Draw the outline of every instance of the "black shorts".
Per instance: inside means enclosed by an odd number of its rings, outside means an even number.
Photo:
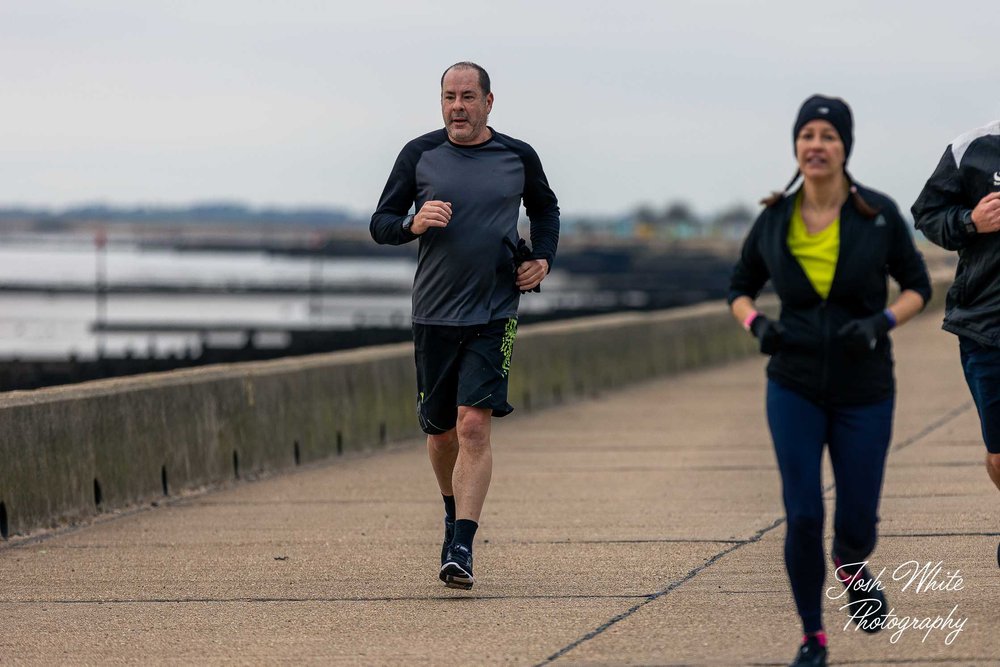
[[[417,381],[417,412],[421,429],[428,434],[437,435],[453,429],[457,421],[458,406],[490,408],[494,417],[504,417],[514,409],[507,401],[508,379],[512,349],[517,327],[517,318],[508,318],[470,326],[452,326],[413,324],[413,328]]]
[[[992,454],[1000,454],[1000,348],[980,344],[965,336],[959,336],[961,361],[967,382],[975,402],[980,419],[982,435],[988,452]]]

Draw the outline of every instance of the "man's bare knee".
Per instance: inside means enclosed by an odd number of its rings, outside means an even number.
[[[447,452],[455,449],[458,445],[457,429],[454,428],[444,433],[432,435],[428,435],[428,444],[434,451],[443,452]]]
[[[490,409],[475,408],[464,406],[459,407],[457,428],[458,440],[462,447],[480,447],[489,445],[490,430],[492,414]]]

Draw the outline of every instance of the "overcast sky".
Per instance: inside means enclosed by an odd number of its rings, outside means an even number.
[[[995,4],[986,0],[841,1],[833,2],[708,0],[654,1],[529,0],[512,2],[180,0],[0,1],[0,204],[65,205],[96,202],[180,204],[206,200],[239,200],[258,205],[335,205],[367,214],[373,209],[395,157],[407,140],[442,126],[438,98],[440,73],[455,60],[476,60],[490,71],[496,98],[490,125],[534,145],[565,213],[614,214],[644,202],[658,207],[685,198],[701,213],[755,200],[784,184],[794,171],[790,129],[800,101],[815,91],[844,97],[853,107],[857,129],[851,169],[858,180],[888,193],[907,210],[949,141],[962,132],[1000,117],[1000,18]]]

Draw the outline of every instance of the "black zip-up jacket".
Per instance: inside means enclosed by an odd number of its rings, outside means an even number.
[[[965,223],[971,220],[971,212],[983,197],[1000,189],[1000,120],[964,134],[951,143],[911,209],[917,228],[932,242],[946,249],[958,251],[959,260],[954,281],[947,294],[943,329],[975,340],[981,344],[1000,347],[1000,233],[977,234],[966,231]]]
[[[840,249],[832,285],[826,301],[816,291],[786,242],[797,192],[762,211],[747,236],[731,277],[729,304],[742,295],[755,299],[769,279],[781,302],[780,321],[785,330],[779,350],[772,356],[767,368],[768,377],[818,403],[834,406],[876,403],[894,395],[893,363],[889,336],[881,336],[872,352],[850,353],[836,334],[849,320],[868,317],[884,310],[887,300],[887,275],[891,275],[903,290],[914,290],[927,302],[931,294],[930,280],[922,257],[915,247],[912,237],[894,202],[888,196],[858,185],[859,194],[879,213],[872,219],[859,212],[850,196],[840,211]]]

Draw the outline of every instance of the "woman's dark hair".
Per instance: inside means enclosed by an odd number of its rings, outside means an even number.
[[[879,214],[879,209],[875,208],[866,201],[860,193],[856,184],[853,178],[845,168],[844,173],[849,185],[850,196],[856,209],[865,217],[869,219],[875,218]],[[772,192],[770,196],[764,198],[759,202],[764,206],[769,208],[777,204],[785,197],[789,190],[800,177],[801,173],[798,169],[793,177],[784,188],[783,190]]]
[[[797,180],[801,174],[801,171],[797,169],[791,180],[786,185],[781,191],[772,191],[770,195],[760,200],[759,203],[769,208],[780,202],[786,195],[788,191]]]

